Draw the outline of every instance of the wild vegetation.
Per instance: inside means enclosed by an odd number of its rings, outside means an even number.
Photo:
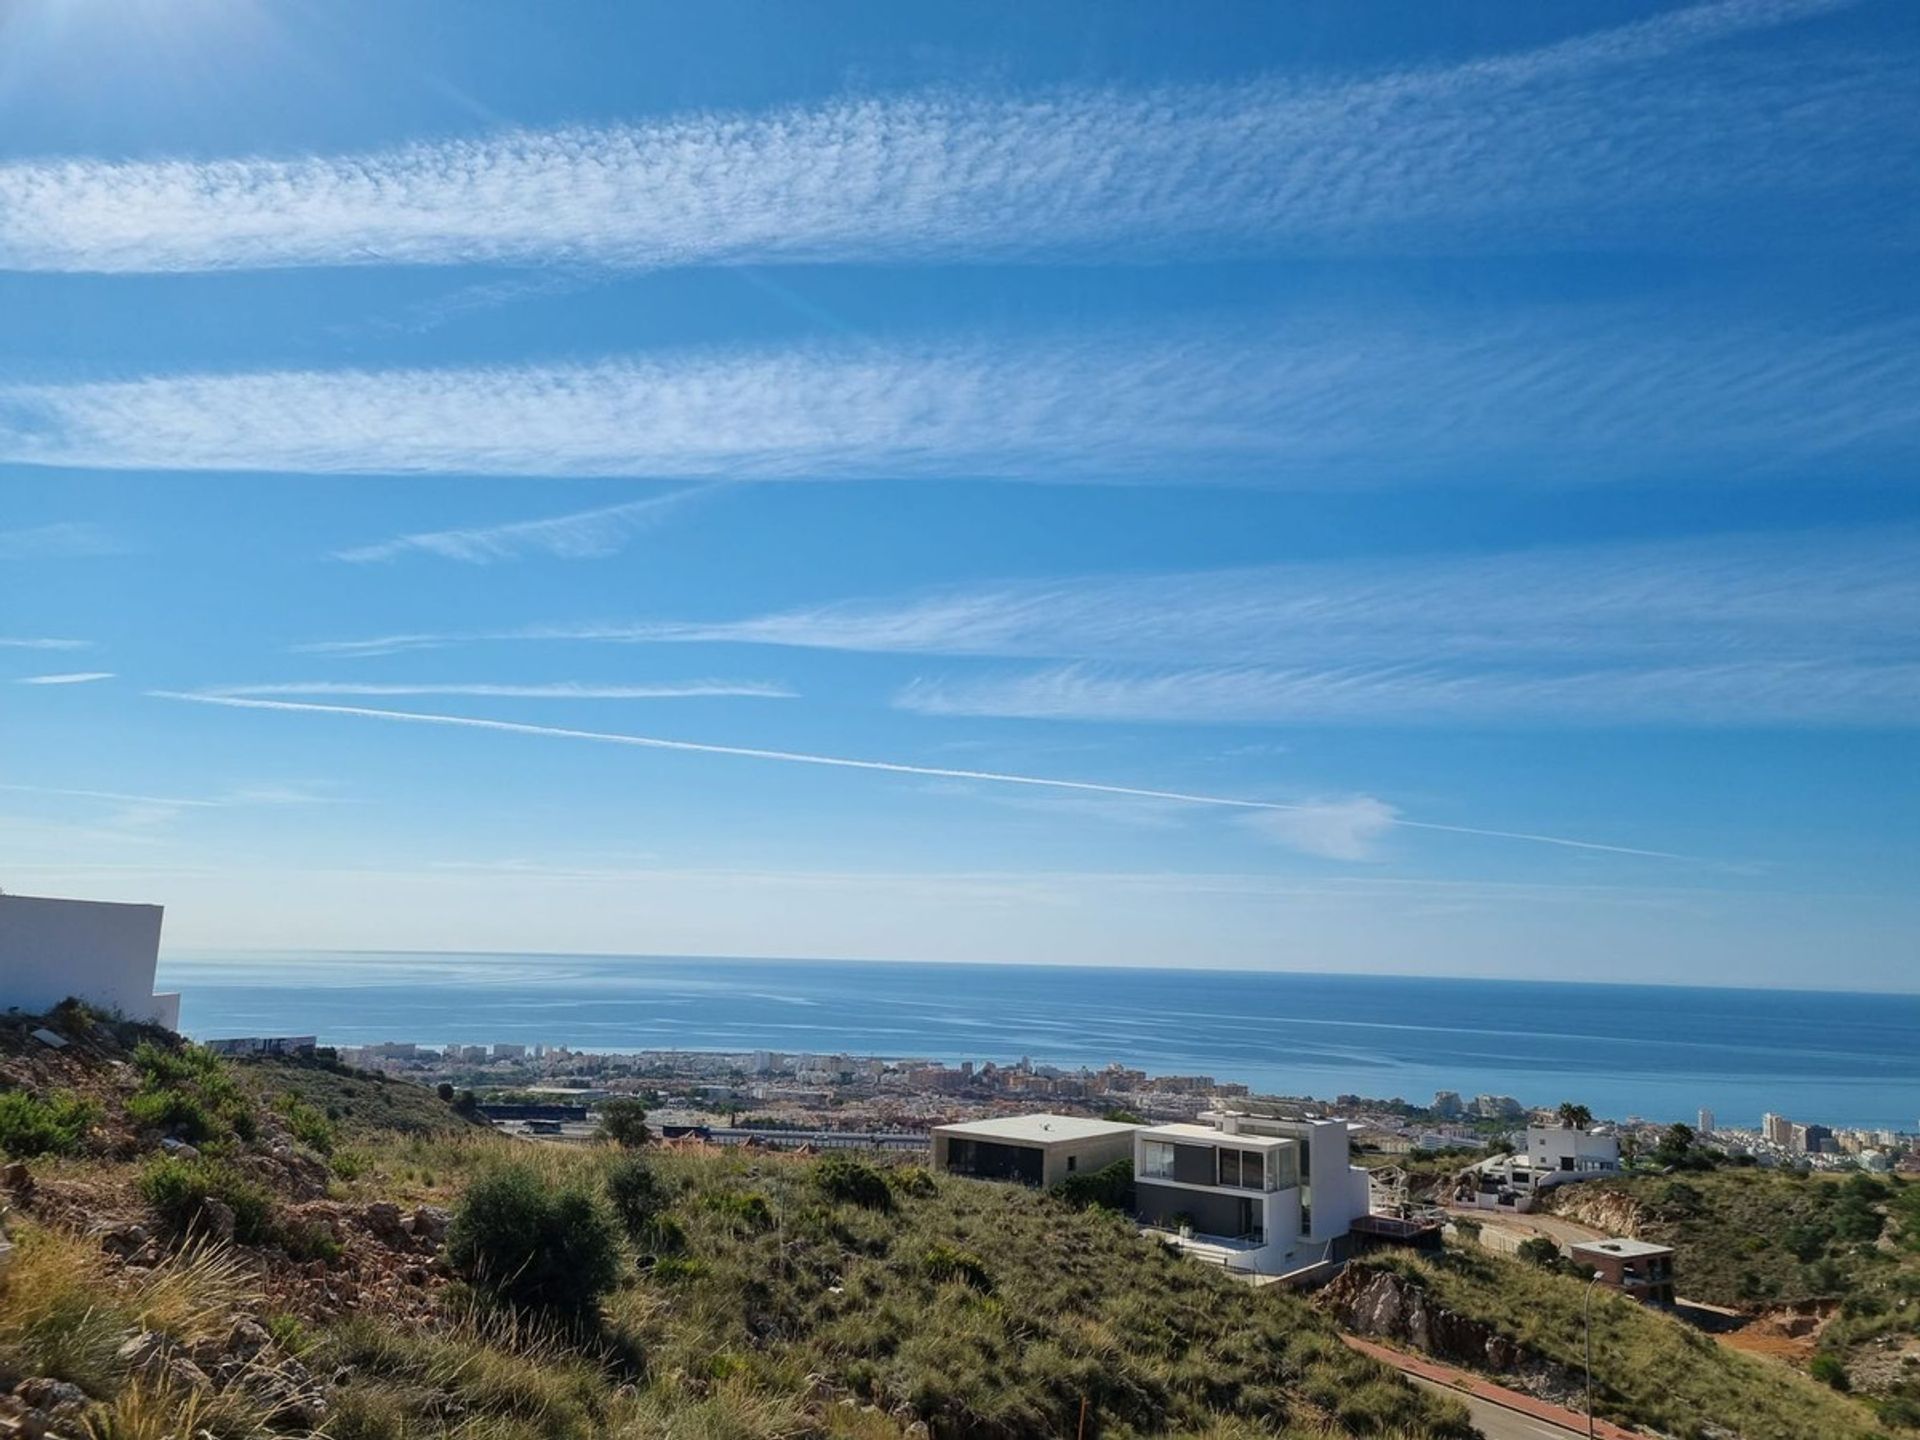
[[[1556,1207],[1576,1217],[1607,1205],[1630,1215],[1635,1235],[1675,1247],[1679,1290],[1690,1299],[1753,1311],[1792,1306],[1822,1317],[1816,1373],[1832,1386],[1870,1393],[1886,1418],[1920,1428],[1920,1183],[1891,1176],[1810,1174],[1752,1168],[1722,1168],[1712,1172],[1637,1178],[1571,1187],[1556,1198]]]
[[[155,1034],[88,1021],[58,1058],[26,1046],[0,1060],[30,1169],[10,1172],[18,1259],[0,1286],[0,1392],[0,1410],[77,1435],[108,1437],[326,1435],[340,1440],[703,1437],[1059,1436],[1126,1436],[1465,1437],[1465,1413],[1344,1347],[1321,1316],[1292,1294],[1256,1291],[1165,1252],[1088,1195],[1073,1203],[1015,1187],[935,1177],[914,1165],[637,1145],[541,1146],[466,1124],[448,1101],[313,1063],[228,1063]]]
[[[1600,1290],[1592,1303],[1595,1406],[1599,1415],[1687,1440],[1718,1440],[1730,1433],[1748,1440],[1862,1440],[1888,1434],[1894,1427],[1870,1409],[1776,1362],[1739,1353],[1661,1312]],[[1561,1270],[1472,1250],[1452,1250],[1433,1258],[1398,1255],[1369,1257],[1356,1268],[1398,1275],[1432,1307],[1481,1326],[1517,1348],[1516,1369],[1522,1371],[1542,1360],[1554,1367],[1563,1383],[1583,1375],[1588,1286]]]

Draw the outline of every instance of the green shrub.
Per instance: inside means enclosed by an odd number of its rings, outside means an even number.
[[[76,1150],[88,1129],[100,1119],[100,1109],[96,1102],[69,1094],[57,1094],[43,1101],[20,1090],[0,1094],[0,1153],[16,1159],[48,1154],[71,1154]]]
[[[204,1144],[227,1130],[198,1097],[179,1088],[167,1087],[142,1091],[129,1098],[127,1105],[128,1116],[141,1126],[170,1132],[196,1145]]]
[[[619,1250],[615,1223],[598,1197],[582,1188],[550,1186],[531,1168],[512,1164],[476,1179],[462,1196],[449,1227],[445,1255],[451,1267],[483,1294],[518,1307],[574,1320],[589,1316],[618,1279]]]
[[[757,1231],[773,1228],[774,1214],[766,1197],[756,1192],[719,1191],[707,1194],[702,1201],[704,1208],[726,1220],[736,1230]]]
[[[887,1182],[897,1195],[904,1198],[921,1199],[929,1198],[937,1194],[937,1184],[927,1169],[919,1165],[905,1165],[886,1170],[885,1175]]]
[[[1536,1236],[1521,1243],[1516,1252],[1520,1259],[1545,1269],[1557,1269],[1561,1266],[1562,1256],[1558,1245],[1552,1240],[1543,1236]]]
[[[1838,1357],[1830,1353],[1823,1352],[1815,1355],[1809,1366],[1809,1373],[1812,1378],[1838,1391],[1850,1390],[1850,1380],[1845,1366]]]
[[[637,1241],[644,1241],[657,1228],[672,1200],[672,1191],[659,1178],[650,1165],[638,1155],[623,1155],[608,1168],[604,1181],[606,1192],[616,1214],[630,1236]]]
[[[891,1210],[895,1196],[883,1173],[868,1163],[843,1155],[832,1155],[818,1162],[814,1169],[815,1184],[827,1195],[834,1200],[880,1211]]]
[[[937,1243],[928,1247],[922,1258],[922,1269],[937,1283],[959,1282],[983,1294],[991,1294],[994,1289],[994,1280],[984,1263],[978,1257],[945,1243]]]
[[[1070,1175],[1054,1186],[1050,1193],[1063,1202],[1076,1208],[1097,1207],[1124,1212],[1131,1211],[1134,1202],[1133,1171],[1132,1163],[1129,1159],[1117,1161],[1097,1171]]]
[[[166,1228],[177,1236],[206,1230],[204,1203],[209,1199],[219,1200],[234,1213],[234,1239],[247,1244],[264,1243],[274,1237],[275,1219],[273,1200],[267,1191],[220,1161],[163,1157],[151,1161],[141,1172],[137,1182],[138,1192]]]
[[[294,1138],[300,1143],[322,1155],[331,1155],[336,1143],[336,1135],[333,1125],[324,1113],[294,1096],[285,1096],[279,1108]]]

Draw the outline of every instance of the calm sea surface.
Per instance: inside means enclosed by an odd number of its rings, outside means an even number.
[[[1137,969],[631,957],[285,953],[248,957],[166,957],[162,987],[183,991],[182,1026],[196,1037],[317,1032],[323,1043],[540,1041],[601,1050],[662,1048],[845,1053],[1101,1066],[1115,1060],[1156,1073],[1208,1074],[1274,1093],[1429,1098],[1436,1089],[1511,1094],[1530,1104],[1579,1099],[1602,1115],[1691,1120],[1703,1105],[1723,1123],[1755,1127],[1766,1109],[1836,1125],[1920,1128],[1920,996]]]

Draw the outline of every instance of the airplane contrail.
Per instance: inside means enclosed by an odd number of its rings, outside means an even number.
[[[540,725],[476,717],[161,690],[146,692],[152,697],[236,708],[336,715],[586,741],[668,751],[707,754],[786,763],[1104,794],[1267,812],[1310,812],[1317,806],[1066,779],[931,766]],[[1410,820],[1396,816],[1388,822],[1399,827],[1664,860],[1692,859],[1676,853],[1547,835]]]

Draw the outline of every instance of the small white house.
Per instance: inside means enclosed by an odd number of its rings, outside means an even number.
[[[153,992],[163,911],[161,906],[0,894],[0,1009],[42,1014],[70,996],[98,1009],[117,1012],[127,1018],[178,1028],[179,995]]]
[[[1529,1126],[1524,1149],[1486,1159],[1465,1172],[1454,1196],[1454,1203],[1474,1208],[1525,1213],[1531,1210],[1538,1193],[1556,1186],[1614,1175],[1620,1172],[1619,1139],[1613,1132],[1558,1126]]]
[[[1011,1180],[1049,1188],[1073,1175],[1090,1174],[1127,1159],[1133,1152],[1135,1125],[1060,1114],[1038,1113],[937,1126],[932,1133],[932,1162],[935,1170],[976,1178]]]

